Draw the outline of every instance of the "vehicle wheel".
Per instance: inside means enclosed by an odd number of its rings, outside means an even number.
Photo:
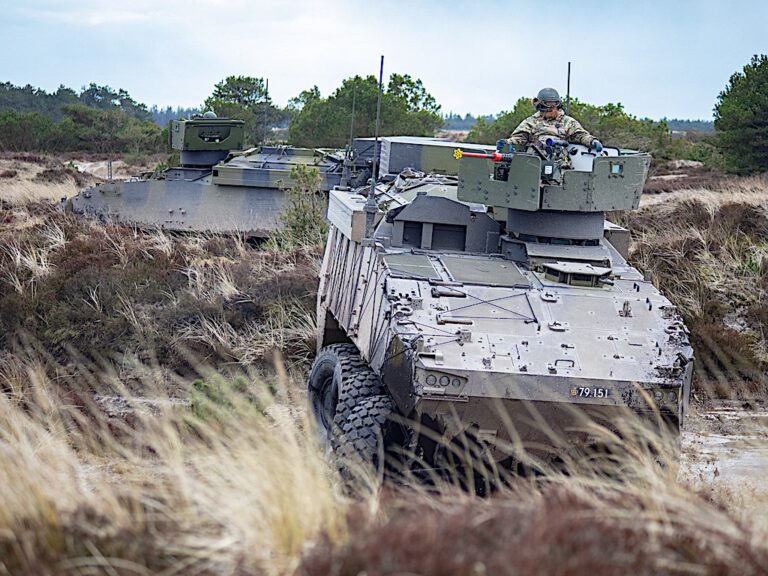
[[[315,359],[310,373],[308,387],[309,403],[322,443],[328,448],[334,429],[346,420],[354,406],[363,398],[381,393],[383,388],[379,379],[361,358],[357,349],[353,344],[334,344],[324,348]]]
[[[334,423],[339,429],[349,417],[355,407],[365,399],[384,394],[384,387],[380,379],[368,366],[363,363],[363,365],[342,375],[342,380],[339,392]]]
[[[339,435],[333,440],[336,447],[336,454],[343,462],[369,464],[380,470],[382,463],[380,457],[386,447],[392,423],[391,419],[394,409],[392,401],[388,396],[382,394],[363,399],[352,410],[347,418],[339,427]]]

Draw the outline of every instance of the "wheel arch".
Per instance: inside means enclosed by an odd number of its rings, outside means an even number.
[[[325,308],[321,313],[321,318],[319,318],[317,350],[318,354],[324,348],[332,344],[339,344],[348,343],[353,344],[353,342],[342,327],[329,308]]]

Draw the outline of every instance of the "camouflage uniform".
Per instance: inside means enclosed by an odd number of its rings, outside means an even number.
[[[595,137],[585,130],[578,121],[571,117],[565,115],[561,109],[555,119],[545,119],[540,111],[522,121],[506,141],[516,147],[525,146],[551,138],[558,139],[589,146]]]

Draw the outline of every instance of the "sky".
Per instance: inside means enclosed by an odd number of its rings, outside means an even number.
[[[534,96],[541,87],[552,86],[565,94],[568,61],[572,63],[571,94],[591,104],[622,103],[628,112],[640,117],[710,119],[717,96],[732,74],[748,63],[753,54],[767,52],[768,3],[763,0],[645,0],[623,1],[570,0],[483,2],[440,0],[135,0],[116,2],[92,0],[0,0],[0,81],[55,90],[60,84],[78,89],[92,82],[126,90],[133,98],[148,105],[200,106],[217,82],[232,74],[268,78],[272,100],[279,105],[316,84],[325,97],[351,75],[378,75],[379,57],[384,54],[384,77],[394,72],[420,78],[446,113],[494,114],[511,108],[520,96]]]

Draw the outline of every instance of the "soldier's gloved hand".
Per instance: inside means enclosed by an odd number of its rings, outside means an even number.
[[[499,139],[496,144],[496,148],[497,152],[502,152],[507,143],[506,139]]]
[[[593,139],[591,143],[591,147],[597,152],[599,153],[603,150],[603,146],[601,142],[597,139]]]

